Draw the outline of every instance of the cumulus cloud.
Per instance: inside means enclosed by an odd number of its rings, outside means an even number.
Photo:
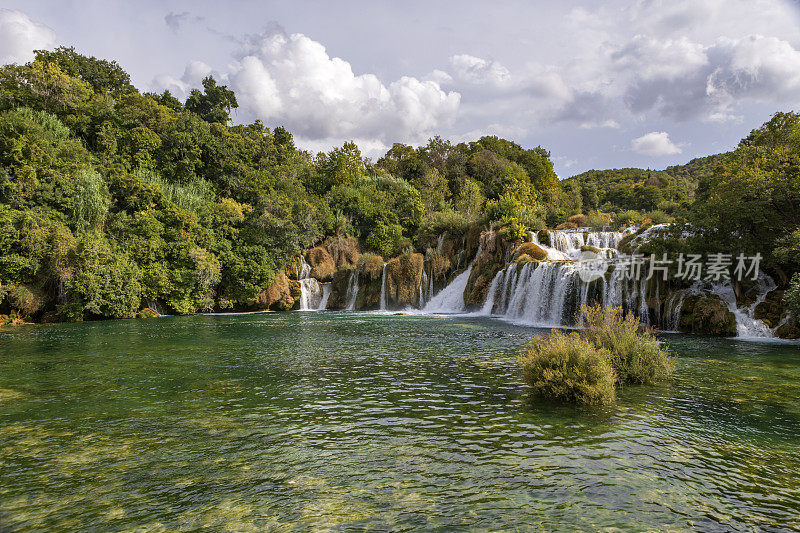
[[[250,38],[242,48],[229,76],[243,112],[272,124],[283,124],[303,138],[311,140],[339,138],[369,138],[387,142],[400,139],[409,142],[421,141],[450,122],[458,110],[461,95],[456,92],[445,92],[435,80],[425,80],[404,76],[386,85],[374,74],[355,74],[347,61],[337,57],[330,57],[323,45],[300,33],[288,34],[278,27],[274,26],[264,33]]]
[[[179,78],[170,75],[164,74],[156,76],[150,85],[159,90],[169,90],[172,95],[180,99],[184,99],[188,96],[192,89],[201,87],[202,83],[202,79],[209,75],[213,75],[218,82],[225,82],[227,79],[227,75],[214,71],[211,66],[201,61],[193,60],[186,65],[183,75]]]
[[[635,152],[651,156],[657,156],[674,155],[682,152],[681,148],[673,143],[670,139],[668,133],[662,131],[660,132],[651,132],[632,140],[631,147]]]
[[[680,120],[707,119],[728,115],[727,110],[737,103],[748,101],[777,103],[787,101],[800,102],[797,96],[800,85],[800,52],[787,42],[773,37],[750,35],[740,39],[719,38],[713,44],[706,46],[684,40],[677,42],[656,42],[649,38],[637,38],[615,55],[616,68],[636,72],[626,92],[626,101],[635,113],[654,109],[663,115]]]
[[[24,63],[32,60],[34,56],[33,51],[37,49],[47,49],[53,47],[55,43],[56,35],[52,29],[40,23],[32,21],[27,15],[19,11],[4,9],[0,9],[0,64],[15,63]]]

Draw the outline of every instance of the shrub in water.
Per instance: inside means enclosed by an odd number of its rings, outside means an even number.
[[[667,380],[671,374],[674,365],[667,352],[661,345],[651,330],[640,331],[638,319],[632,314],[624,315],[622,308],[614,308],[598,306],[585,306],[581,308],[585,329],[581,331],[581,336],[598,348],[606,350],[618,377],[620,383],[650,384]]]
[[[615,373],[609,361],[609,354],[583,338],[577,333],[566,333],[555,330],[547,337],[535,337],[524,349],[520,359],[523,369],[523,377],[530,386],[534,395],[553,400],[588,405],[600,405],[612,403],[615,397],[614,387],[616,378]]]

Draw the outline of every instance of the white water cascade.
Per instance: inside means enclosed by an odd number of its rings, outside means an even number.
[[[774,337],[774,330],[761,320],[754,318],[755,308],[766,299],[767,294],[777,287],[773,279],[766,275],[762,275],[757,281],[759,291],[756,299],[751,305],[743,307],[737,307],[736,295],[730,282],[716,284],[711,288],[711,292],[719,296],[736,318],[738,336],[744,338],[763,338]]]
[[[355,268],[351,273],[349,278],[348,283],[346,294],[346,302],[345,309],[351,311],[355,309],[356,302],[359,290],[359,277],[358,272]]]
[[[386,281],[386,263],[384,263],[382,271],[382,277],[380,297],[380,305],[379,310],[383,311],[387,310],[387,306]]]
[[[300,306],[300,311],[314,311],[325,310],[327,306],[327,302],[331,292],[331,283],[321,283],[314,278],[310,277],[311,267],[307,263],[302,255],[300,257],[300,267],[297,271],[301,291]]]
[[[434,313],[461,313],[467,310],[464,300],[464,294],[474,263],[481,251],[479,246],[476,256],[466,269],[461,273],[448,285],[437,294],[430,299],[424,307],[422,311]]]
[[[690,288],[674,291],[662,302],[659,294],[665,288],[656,280],[648,281],[644,275],[635,280],[615,275],[611,272],[593,282],[588,282],[581,278],[580,257],[582,246],[591,246],[606,251],[606,257],[617,257],[619,243],[631,230],[623,232],[586,232],[578,230],[548,232],[551,246],[542,245],[535,234],[531,234],[531,240],[548,252],[548,259],[540,263],[532,262],[521,265],[513,263],[496,273],[479,314],[502,317],[517,323],[541,327],[576,326],[581,305],[591,302],[601,302],[604,306],[619,307],[636,314],[643,325],[652,325],[668,331],[678,331],[684,301],[688,295],[718,295],[737,319],[738,337],[772,337],[776,328],[771,329],[762,321],[754,318],[755,309],[776,286],[775,281],[763,274],[756,285],[758,297],[749,306],[739,307],[730,282],[712,285],[700,281]],[[633,240],[642,243],[645,235],[663,230],[665,226],[655,226]]]

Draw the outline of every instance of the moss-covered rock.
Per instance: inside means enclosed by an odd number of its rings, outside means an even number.
[[[776,329],[775,334],[776,336],[783,339],[800,339],[800,324],[793,322],[787,322]]]
[[[602,252],[599,248],[589,245],[582,245],[580,249],[582,253],[583,252],[589,252],[600,255]]]
[[[381,277],[384,263],[383,257],[379,255],[365,253],[361,255],[357,265],[360,274],[371,280],[377,279]]]
[[[516,251],[514,255],[515,259],[520,257],[523,255],[527,255],[532,258],[538,261],[546,260],[548,255],[546,251],[535,243],[529,243],[523,243]]]
[[[155,318],[160,316],[159,313],[153,310],[148,307],[143,309],[138,312],[137,317],[138,318],[146,319],[149,318]]]
[[[331,281],[333,274],[336,270],[336,263],[331,255],[325,247],[319,246],[306,252],[306,260],[311,267],[311,277],[324,282]]]
[[[357,263],[360,256],[359,244],[356,238],[352,237],[345,237],[339,236],[337,237],[332,237],[326,242],[325,247],[330,255],[336,268],[341,269],[347,267],[354,267]]]
[[[420,253],[402,254],[386,263],[386,289],[387,305],[393,308],[415,306],[419,304],[419,293],[424,263],[424,257]]]
[[[260,311],[265,310],[285,311],[293,308],[300,295],[299,282],[289,279],[285,272],[281,270],[275,277],[272,283],[253,300],[247,303],[244,309],[253,311],[256,310]]]
[[[726,304],[717,295],[691,295],[684,300],[679,326],[680,331],[717,336],[731,337],[737,335],[737,326],[735,316],[728,308]]]
[[[583,227],[586,226],[587,216],[583,214],[577,214],[571,216],[567,218],[567,223],[573,224],[576,227]]]
[[[765,300],[757,305],[754,310],[754,318],[761,320],[770,328],[774,328],[778,326],[786,315],[787,310],[783,302],[783,297],[784,291],[780,290],[773,290],[766,296]]]
[[[352,274],[359,271],[352,268],[345,268],[336,271],[333,276],[333,279],[331,283],[331,292],[328,299],[327,308],[330,309],[345,309],[347,302],[346,300]]]
[[[537,234],[537,238],[538,242],[545,246],[551,246],[550,237],[550,232],[547,230],[540,230]]]

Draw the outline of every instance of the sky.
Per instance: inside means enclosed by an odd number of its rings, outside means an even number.
[[[0,0],[0,63],[30,61],[34,49],[70,46],[85,54],[118,61],[141,91],[169,90],[181,99],[209,73],[236,92],[239,105],[232,118],[236,123],[261,119],[269,127],[284,125],[302,148],[319,152],[355,139],[364,154],[376,159],[397,141],[419,146],[436,134],[455,142],[475,140],[484,135],[498,135],[528,147],[542,146],[549,150],[560,178],[591,169],[630,167],[661,168],[734,148],[739,140],[779,111],[800,110],[800,3],[786,0],[499,1],[474,2],[302,1],[156,2]]]

